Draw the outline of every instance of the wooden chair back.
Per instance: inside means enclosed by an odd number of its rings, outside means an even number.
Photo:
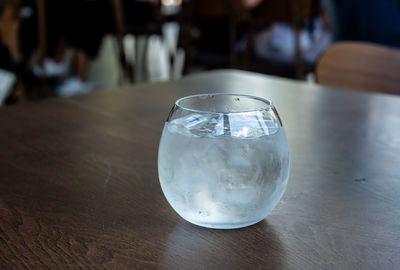
[[[316,73],[316,81],[320,84],[340,88],[347,88],[364,91],[388,93],[400,95],[400,50],[384,46],[357,42],[339,42],[327,49],[320,58],[317,64]]]

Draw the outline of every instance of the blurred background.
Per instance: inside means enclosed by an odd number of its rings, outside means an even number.
[[[0,101],[3,106],[55,96],[65,97],[135,83],[175,80],[185,75],[212,69],[231,68],[252,71],[300,80],[315,82],[315,69],[321,55],[338,41],[358,41],[394,47],[400,46],[400,9],[398,0],[106,0],[0,0],[1,15],[0,34]]]

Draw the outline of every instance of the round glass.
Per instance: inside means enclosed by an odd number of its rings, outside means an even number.
[[[165,124],[160,142],[158,156],[158,168],[160,184],[166,198],[174,210],[184,219],[194,224],[205,227],[223,229],[239,228],[254,224],[265,218],[279,202],[286,188],[289,174],[289,149],[284,129],[276,109],[269,100],[253,96],[230,94],[201,94],[182,98],[176,101]]]

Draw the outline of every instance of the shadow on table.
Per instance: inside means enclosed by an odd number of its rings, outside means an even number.
[[[285,268],[285,251],[279,238],[275,232],[274,227],[264,220],[255,225],[246,228],[230,230],[221,230],[209,229],[196,226],[182,220],[173,227],[173,229],[167,237],[165,248],[161,251],[159,264],[168,269],[180,268],[185,269],[213,269],[217,268],[224,269],[280,269]]]

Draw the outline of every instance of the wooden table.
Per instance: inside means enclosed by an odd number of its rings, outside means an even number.
[[[313,269],[400,269],[400,98],[395,96],[362,93],[333,89],[272,77],[236,71],[216,71],[192,76],[176,82],[137,85],[124,88],[98,92],[67,99],[56,99],[0,109],[0,269]],[[201,228],[186,222],[173,211],[162,194],[157,177],[157,148],[164,121],[175,99],[186,95],[213,91],[223,92],[248,93],[272,99],[277,107],[287,132],[291,154],[291,174],[287,191],[275,210],[263,221],[253,226],[236,230],[216,230]]]

